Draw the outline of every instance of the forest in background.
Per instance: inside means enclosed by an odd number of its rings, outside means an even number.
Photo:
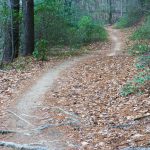
[[[106,41],[108,36],[105,26],[114,24],[115,28],[124,28],[137,26],[136,30],[130,38],[131,45],[128,48],[130,54],[133,55],[139,56],[136,63],[136,66],[140,73],[132,81],[128,81],[122,90],[122,95],[126,96],[136,92],[143,92],[142,88],[149,85],[148,83],[150,79],[149,73],[150,59],[149,53],[150,45],[149,47],[150,31],[150,17],[149,12],[150,4],[150,0],[91,0],[62,0],[64,1],[56,0],[29,0],[31,1],[23,0],[9,0],[3,1],[1,0],[0,4],[0,20],[0,56],[1,68],[7,63],[13,62],[19,56],[23,56],[23,57],[32,55],[37,60],[48,60],[48,57],[55,56],[62,56],[60,55],[68,56],[80,54],[80,47],[97,41]],[[145,21],[141,25],[137,25],[143,17]]]
[[[0,5],[0,20],[0,56],[1,62],[11,62],[20,55],[24,56],[33,55],[36,59],[41,60],[47,60],[46,55],[57,55],[57,47],[61,47],[61,48],[65,46],[70,47],[78,47],[84,44],[89,43],[95,41],[103,41],[107,39],[107,34],[104,28],[104,24],[111,24],[117,21],[120,17],[125,16],[129,13],[135,14],[138,12],[139,15],[139,9],[142,9],[143,1],[139,0],[87,0],[62,0],[64,1],[56,0],[37,0],[33,1],[33,0],[28,1],[24,0],[1,0]],[[72,50],[75,51],[75,49]]]

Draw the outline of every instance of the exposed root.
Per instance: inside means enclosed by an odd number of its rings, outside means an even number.
[[[0,134],[4,135],[7,134],[16,133],[16,131],[8,130],[0,130]]]
[[[31,126],[35,126],[28,121],[23,118],[15,113],[9,110],[10,111],[6,111],[12,114],[24,122]]]
[[[24,133],[29,131],[20,131],[6,130],[0,130],[0,134],[2,135],[13,134],[22,134],[26,136],[30,136],[30,133]]]
[[[78,116],[73,113],[67,111],[59,107],[54,107],[51,109],[56,109],[64,113],[65,114],[66,114],[75,118],[80,118]]]
[[[142,116],[141,116],[134,119],[134,121],[140,121],[138,120],[144,119],[150,117],[150,114]]]
[[[33,130],[36,131],[40,131],[50,128],[58,127],[63,126],[68,124],[60,123],[62,124],[50,124],[42,125],[35,129]]]
[[[137,124],[134,123],[130,123],[126,124],[122,124],[114,126],[112,126],[112,128],[125,129],[133,127],[133,126]]]
[[[75,118],[79,118],[80,117],[75,114],[71,112],[69,112],[61,108],[56,106],[57,107],[52,107],[52,108],[45,106],[47,107],[39,106],[34,107],[37,108],[44,108],[48,110],[54,109],[52,110],[57,110],[67,115],[71,116]]]
[[[80,122],[77,120],[73,119],[71,120],[71,119],[67,121],[68,122],[57,124],[50,124],[42,125],[35,129],[33,130],[36,131],[41,131],[49,128],[53,128],[63,126],[70,126],[76,129],[79,129],[80,125]]]
[[[19,144],[11,142],[8,142],[0,141],[0,146],[2,147],[6,147],[11,148],[17,150],[48,150],[48,148],[43,146],[33,146],[29,144]]]

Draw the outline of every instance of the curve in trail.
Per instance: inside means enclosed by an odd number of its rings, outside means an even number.
[[[46,93],[48,89],[52,87],[54,81],[58,78],[60,73],[64,70],[71,67],[77,60],[78,59],[72,59],[74,60],[67,61],[55,67],[42,75],[42,77],[38,79],[36,83],[24,93],[18,101],[19,101],[16,107],[19,113],[24,113],[28,115],[32,113],[31,111],[34,110],[31,108],[34,108],[42,103],[42,100],[39,99]]]
[[[43,102],[39,99],[47,92],[47,90],[53,86],[53,82],[58,78],[60,73],[64,70],[71,67],[72,65],[81,60],[84,59],[88,58],[90,56],[83,56],[81,57],[72,59],[68,61],[68,60],[61,64],[57,66],[52,69],[50,69],[47,73],[43,74],[41,78],[37,80],[37,82],[26,91],[21,97],[18,101],[18,103],[16,107],[19,113],[31,114],[32,108],[34,108],[42,103]],[[120,34],[118,30],[117,29],[113,29],[110,27],[109,29],[108,27],[109,36],[112,43],[111,45],[111,49],[109,54],[105,54],[108,56],[114,56],[118,54],[118,53],[121,49],[121,45]]]
[[[29,116],[29,117],[34,115],[34,112],[38,110],[38,107],[44,107],[43,104],[43,98],[42,98],[49,89],[53,87],[54,83],[59,76],[60,78],[60,73],[69,68],[70,68],[79,61],[83,59],[85,57],[79,57],[81,58],[76,58],[69,60],[66,61],[43,74],[42,77],[37,80],[35,84],[31,85],[31,86],[17,101],[16,105],[11,108],[12,111],[7,111],[10,113],[14,116],[20,119],[16,120],[13,117],[13,120],[10,120],[11,126],[13,128],[15,128],[15,130],[22,130],[28,133],[29,130],[29,132],[33,130],[34,131],[33,127],[37,130],[38,126],[36,126],[35,125],[34,119],[30,122],[22,117],[22,115]],[[43,132],[34,135],[34,134],[28,137],[24,137],[24,135],[22,135],[18,137],[18,135],[14,135],[10,140],[20,142],[20,140],[28,143],[29,141],[32,142],[36,140],[37,142],[41,143],[47,147],[48,149],[46,150],[65,150],[68,146],[65,141],[64,143],[63,140],[63,133],[60,132],[56,129],[51,129],[53,130],[49,133],[41,133]],[[57,140],[52,141],[49,139],[53,139],[53,138]],[[42,116],[35,116],[40,118]],[[41,127],[45,126],[43,125],[39,126],[40,127]],[[29,150],[27,149],[25,148],[25,150]],[[44,125],[46,126],[47,124]],[[7,141],[6,144],[7,146]],[[34,149],[37,150],[39,149]]]
[[[111,52],[106,56],[114,56],[118,55],[118,52],[121,51],[122,43],[120,37],[120,33],[118,29],[116,29],[108,28],[109,35],[111,42]]]
[[[91,55],[80,56],[82,57],[71,59],[72,60],[67,60],[63,63],[57,66],[52,69],[48,70],[47,72],[42,75],[42,77],[37,80],[35,84],[31,85],[31,87],[17,100],[17,104],[12,109],[18,114],[25,114],[29,116],[33,114],[37,109],[39,105],[42,106],[42,98],[49,89],[53,87],[54,81],[56,81],[57,78],[60,77],[60,73],[67,69],[71,68],[72,66],[76,64],[82,60],[85,60],[93,57],[96,55],[100,55],[100,49],[98,53],[93,53],[93,51]],[[115,29],[109,28],[108,29],[109,34],[112,42],[111,52],[107,53],[106,56],[113,56],[117,54],[117,52],[121,50],[121,41],[119,38],[119,31]],[[50,148],[48,149],[58,150],[62,150],[63,148],[64,143],[60,144],[53,142],[53,144],[48,141],[47,142],[47,137],[42,137],[38,142],[45,141],[45,145],[46,145]],[[17,127],[18,129],[18,123],[20,127],[20,122],[16,121],[14,124],[16,128]],[[26,129],[26,126],[26,125],[21,124],[21,128],[25,126]],[[17,139],[18,141],[18,137],[14,137],[13,139]],[[30,129],[29,126],[27,129]],[[53,135],[50,136],[53,137]],[[64,150],[66,148],[65,146]]]

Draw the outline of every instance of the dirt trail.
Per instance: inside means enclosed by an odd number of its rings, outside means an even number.
[[[43,104],[43,97],[46,92],[51,88],[53,88],[54,84],[54,83],[60,75],[64,70],[68,70],[73,67],[73,66],[78,64],[78,62],[82,63],[82,60],[86,60],[90,59],[96,55],[101,55],[100,51],[95,52],[92,56],[92,54],[83,56],[79,58],[75,58],[68,61],[66,61],[58,66],[54,67],[56,68],[51,69],[40,78],[38,80],[33,86],[32,84],[26,92],[17,100],[16,105],[12,107],[10,113],[9,111],[11,117],[9,122],[10,122],[9,128],[19,131],[23,131],[24,133],[25,134],[20,134],[14,135],[13,133],[12,137],[6,139],[13,142],[24,144],[25,143],[38,143],[38,144],[46,146],[48,150],[64,150],[68,149],[69,146],[72,145],[71,141],[66,142],[65,139],[63,142],[64,135],[56,129],[51,129],[50,133],[49,134],[41,131],[39,132],[30,132],[32,131],[36,131],[33,129],[36,129],[41,124],[39,123],[44,124],[42,121],[38,121],[38,119],[42,118],[43,114],[40,115],[42,116],[35,116],[35,112],[38,111],[38,107],[44,107]],[[108,52],[103,52],[108,56],[113,56],[117,55],[120,50],[121,52],[121,41],[119,38],[119,31],[115,29],[110,28],[108,29],[110,36],[110,40],[112,41],[112,45],[111,50],[108,50]]]
[[[54,81],[59,77],[60,73],[67,69],[71,68],[73,65],[82,60],[88,59],[88,58],[93,56],[91,55],[92,56],[87,55],[79,58],[75,58],[68,61],[66,61],[58,66],[55,67],[47,72],[33,85],[20,97],[16,106],[17,110],[19,113],[23,113],[27,115],[31,115],[32,113],[33,108],[34,108],[42,104],[42,97],[48,90],[48,89],[52,88]],[[109,29],[108,27],[109,36],[112,44],[110,52],[106,55],[109,56],[113,56],[117,55],[120,50],[121,52],[121,40],[119,39],[120,35],[119,31],[117,29],[113,29],[110,27]]]
[[[41,105],[42,103],[42,96],[46,93],[48,89],[52,87],[54,82],[59,76],[60,73],[64,70],[65,70],[70,67],[79,60],[77,59],[73,59],[69,61],[67,61],[63,63],[58,66],[55,67],[44,74],[43,75],[42,77],[38,79],[38,81],[27,90],[21,97],[18,101],[17,106],[16,105],[18,113],[25,113],[27,115],[31,115],[33,110],[33,108],[35,108]]]
[[[120,34],[120,32],[116,29],[108,28],[109,35],[112,43],[111,48],[111,52],[107,55],[110,56],[114,56],[119,54],[120,51],[121,53],[121,47],[122,45],[120,37],[121,37]]]

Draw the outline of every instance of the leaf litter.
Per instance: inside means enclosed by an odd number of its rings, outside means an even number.
[[[150,98],[149,94],[137,95],[130,95],[126,97],[120,96],[120,91],[124,84],[134,76],[137,72],[136,68],[133,66],[135,58],[126,54],[115,56],[109,57],[103,54],[107,52],[108,46],[103,48],[102,55],[93,56],[95,57],[85,60],[79,63],[69,70],[65,71],[57,81],[53,90],[50,90],[46,96],[46,104],[50,106],[50,107],[57,106],[74,113],[78,115],[81,119],[82,124],[80,130],[75,130],[72,134],[70,129],[68,136],[73,136],[78,137],[77,140],[81,146],[80,149],[91,150],[113,150],[122,149],[128,147],[149,147],[150,143],[150,116],[149,118],[150,110]],[[122,38],[128,36],[126,30],[122,34]],[[124,40],[124,47],[126,44],[126,40]],[[68,127],[67,132],[68,134],[69,129]]]
[[[38,124],[45,124],[45,122],[58,125],[60,124],[63,126],[57,126],[54,130],[55,130],[60,131],[66,135],[63,140],[67,142],[68,146],[68,150],[82,149],[89,150],[113,150],[122,149],[128,147],[148,147],[150,144],[150,116],[149,118],[150,110],[150,103],[149,101],[150,97],[148,94],[138,95],[131,95],[127,97],[120,97],[120,91],[123,85],[137,73],[137,71],[133,65],[135,58],[124,54],[109,57],[105,55],[110,51],[110,45],[109,42],[102,46],[99,43],[91,44],[89,49],[94,49],[101,50],[101,53],[92,52],[96,54],[88,59],[82,60],[68,70],[64,71],[54,85],[45,96],[44,106],[38,108],[34,115],[44,117],[40,120],[36,120]],[[38,64],[36,71],[31,70],[17,73],[13,70],[8,73],[1,73],[1,77],[0,81],[4,86],[1,91],[5,94],[1,94],[2,98],[1,105],[1,116],[5,116],[3,113],[6,108],[10,105],[11,94],[14,96],[17,91],[24,83],[21,79],[25,80],[25,82],[30,82],[33,78],[33,71],[36,77],[39,68]],[[126,43],[126,38],[129,32],[124,31],[121,37],[125,47]],[[50,134],[53,130],[49,130],[45,129],[45,132]],[[7,126],[7,122],[2,122],[2,126]],[[11,91],[10,95],[5,92],[3,92],[9,90]],[[60,132],[55,135],[61,137]],[[28,76],[24,79],[24,75]],[[15,90],[11,87],[15,86]],[[43,135],[42,133],[39,138]]]

